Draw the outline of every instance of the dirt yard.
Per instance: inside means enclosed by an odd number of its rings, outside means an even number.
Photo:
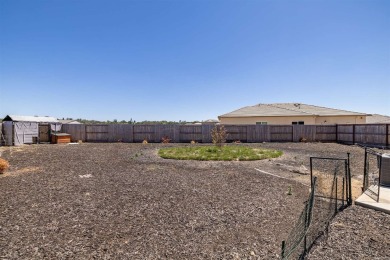
[[[11,166],[8,172],[0,176],[0,249],[0,258],[13,259],[50,258],[80,258],[153,259],[163,258],[176,259],[278,259],[280,252],[281,241],[285,239],[295,223],[309,192],[309,156],[346,157],[346,152],[351,152],[352,173],[357,181],[363,173],[363,161],[364,151],[358,147],[333,144],[301,143],[267,143],[250,145],[283,150],[284,155],[276,159],[247,162],[209,162],[165,160],[157,156],[158,147],[175,145],[149,144],[83,144],[65,145],[35,145],[20,147],[0,147],[1,157],[9,160]],[[389,225],[389,215],[379,218],[381,225]],[[349,208],[338,216],[354,216]],[[360,209],[368,216],[377,212],[364,209]],[[338,228],[332,229],[329,236],[337,236]],[[318,247],[316,251],[320,256],[326,253]],[[285,177],[278,178],[263,172]],[[290,186],[293,195],[287,195]]]

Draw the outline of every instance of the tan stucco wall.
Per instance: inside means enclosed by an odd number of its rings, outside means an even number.
[[[317,117],[315,123],[315,124],[319,125],[324,124],[365,124],[366,122],[366,116],[332,116],[334,117],[329,116],[327,117]]]
[[[319,125],[324,124],[322,125],[335,124],[362,124],[366,123],[366,116],[329,116],[325,117],[305,116],[301,116],[299,117],[239,117],[235,118],[229,117],[220,117],[220,124],[256,124],[256,122],[267,122],[267,124],[278,125],[288,124],[292,124],[292,122],[299,121],[304,121],[304,125],[313,125],[317,124]]]

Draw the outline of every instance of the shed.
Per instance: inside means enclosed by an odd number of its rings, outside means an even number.
[[[9,146],[15,145],[16,146],[25,144],[29,144],[39,142],[50,142],[50,126],[51,124],[55,125],[58,124],[58,120],[54,117],[42,116],[26,116],[8,115],[3,119],[2,126],[2,132],[4,136],[5,144]]]

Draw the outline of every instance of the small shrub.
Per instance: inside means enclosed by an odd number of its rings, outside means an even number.
[[[239,144],[242,142],[240,140],[237,140],[232,143]]]
[[[223,144],[226,143],[226,139],[228,135],[226,130],[223,125],[218,126],[217,124],[211,131],[211,135],[213,144],[217,146],[218,147],[222,147]]]
[[[147,139],[144,139],[142,143],[143,144],[148,144],[148,143]]]
[[[292,195],[292,188],[290,185],[288,189],[287,195]]]
[[[162,137],[162,143],[165,144],[170,143],[171,139],[167,136],[163,136],[165,137]]]
[[[193,140],[189,143],[193,144],[196,144],[196,141]]]
[[[5,159],[0,158],[0,174],[4,173],[9,167],[9,165],[8,161],[4,160]]]
[[[307,142],[307,139],[304,137],[302,137],[298,140],[301,142]]]

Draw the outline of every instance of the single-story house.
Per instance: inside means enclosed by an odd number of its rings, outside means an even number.
[[[3,119],[2,126],[2,133],[4,137],[5,145],[11,146],[14,145],[16,146],[24,144],[29,144],[39,142],[50,142],[50,132],[51,128],[55,129],[58,128],[59,123],[57,119],[53,117],[43,116],[28,116],[8,115]]]
[[[238,109],[229,113],[218,116],[221,124],[261,124],[284,125],[288,124],[315,125],[344,124],[365,124],[367,115],[369,114],[336,109],[298,103],[276,103],[272,104],[258,104],[253,106],[249,106]]]
[[[377,114],[373,114],[369,116],[367,116],[366,121],[367,124],[390,124],[390,116],[383,115]]]

